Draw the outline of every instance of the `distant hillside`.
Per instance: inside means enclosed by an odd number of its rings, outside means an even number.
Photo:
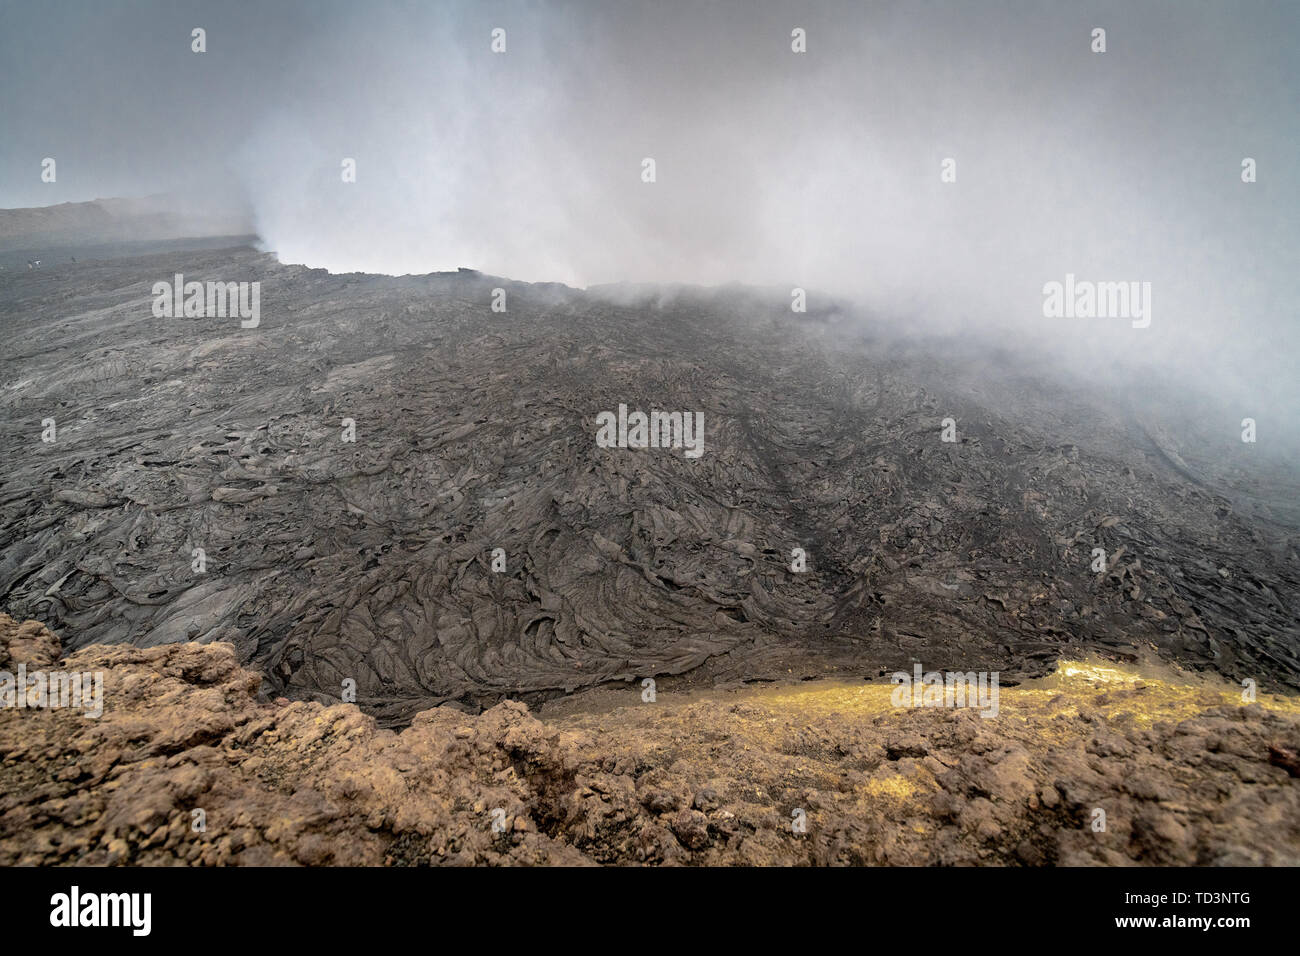
[[[98,199],[90,202],[66,203],[51,206],[0,210],[0,248],[18,248],[109,241],[183,238],[224,235],[245,235],[255,232],[251,214],[242,206],[221,206],[211,203],[198,204],[176,196],[153,196],[136,199]]]

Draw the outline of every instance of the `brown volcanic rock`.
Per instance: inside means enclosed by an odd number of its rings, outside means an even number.
[[[3,710],[0,719],[0,865],[68,863],[316,864],[582,862],[582,855],[520,825],[500,839],[492,833],[488,808],[501,807],[513,827],[529,795],[527,781],[513,770],[512,760],[556,761],[561,747],[520,705],[503,704],[467,727],[454,711],[432,711],[402,735],[380,730],[354,706],[295,703],[278,706],[255,699],[260,677],[239,667],[231,645],[173,644],[149,649],[95,646],[75,653],[59,664],[67,670],[104,671],[104,716],[93,720],[71,710]],[[33,621],[21,626],[0,614],[0,647],[29,647],[34,631],[47,640],[53,637]],[[195,809],[205,811],[206,832],[193,831]]]
[[[1,613],[0,620],[4,622],[4,638],[0,643],[0,670],[12,672],[20,665],[25,665],[30,670],[52,665],[62,656],[62,649],[59,639],[39,622],[30,620],[19,624]]]
[[[55,663],[62,669],[104,672],[105,709],[98,720],[67,710],[0,710],[0,864],[569,864],[594,863],[833,864],[1300,864],[1300,783],[1270,762],[1270,749],[1300,742],[1296,702],[1275,702],[1289,712],[1225,705],[1223,694],[1187,690],[1156,700],[1161,684],[1132,682],[1121,688],[1003,689],[1000,718],[986,720],[965,710],[899,710],[889,706],[889,686],[798,684],[693,701],[640,704],[539,720],[511,701],[472,717],[444,707],[422,713],[401,733],[382,729],[354,706],[258,701],[258,676],[240,668],[229,644],[172,644],[151,648],[91,646]],[[0,615],[0,654],[48,668],[54,639],[44,628]],[[795,809],[806,814],[806,834],[790,830]],[[1107,812],[1106,832],[1091,829],[1097,807]],[[207,815],[203,833],[192,829],[196,808]]]

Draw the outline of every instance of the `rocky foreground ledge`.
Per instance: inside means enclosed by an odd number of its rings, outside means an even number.
[[[0,616],[0,670],[103,672],[104,710],[97,720],[72,709],[0,709],[0,864],[323,864],[350,865],[664,863],[689,864],[1300,864],[1300,703],[1268,695],[1243,706],[1237,689],[1146,679],[1102,666],[1072,666],[1035,685],[1002,689],[999,716],[986,720],[970,709],[896,709],[887,684],[793,683],[645,704],[633,688],[614,707],[556,709],[538,719],[521,703],[505,702],[475,717],[443,707],[422,713],[401,733],[381,729],[355,706],[258,700],[259,675],[239,667],[231,645],[90,646],[62,659],[59,639],[38,623]]]

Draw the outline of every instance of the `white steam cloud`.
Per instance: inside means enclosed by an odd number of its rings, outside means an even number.
[[[1099,381],[1114,369],[1159,368],[1277,421],[1300,419],[1300,377],[1296,376],[1300,230],[1300,6],[1288,0],[1249,3],[1164,0],[1051,4],[989,0],[602,2],[356,2],[287,0],[248,6],[141,0],[129,6],[12,4],[0,8],[0,73],[10,91],[0,182],[9,206],[182,189],[224,196],[232,178],[247,192],[264,242],[284,260],[337,271],[421,273],[467,266],[511,278],[585,285],[613,282],[730,283],[808,289],[811,306],[835,294],[883,323],[951,334],[955,349],[969,335],[1026,347]],[[1151,327],[1135,330],[1126,319],[1045,318],[1042,288],[1069,275],[1086,282],[1150,282]],[[32,170],[44,155],[60,156],[60,185],[41,185]],[[192,54],[188,35],[197,23],[207,28],[208,53]],[[794,29],[806,30],[807,53],[791,51]],[[1242,182],[1241,162],[1256,161],[1257,182]],[[343,160],[356,160],[357,182],[342,182]],[[643,159],[656,161],[656,182],[642,182]],[[493,30],[505,30],[505,53],[492,52]],[[1106,30],[1106,52],[1094,52],[1093,30]],[[946,159],[955,161],[956,182],[940,180]]]
[[[1286,61],[1269,59],[1283,35],[1265,11],[1250,20],[1182,3],[1136,12],[1117,4],[1068,15],[1032,4],[657,4],[651,9],[558,3],[485,8],[480,4],[362,8],[336,14],[290,53],[280,105],[266,107],[239,157],[263,236],[284,260],[344,271],[419,273],[468,266],[513,278],[585,284],[632,281],[787,285],[846,296],[894,320],[952,331],[996,331],[1096,362],[1224,363],[1227,348],[1236,380],[1252,380],[1293,327],[1295,222],[1295,142],[1296,89],[1275,82]],[[1045,320],[1042,287],[1069,273],[1082,280],[1151,282],[1152,326],[1139,332],[1122,320]],[[1248,155],[1259,162],[1260,182],[1243,184],[1239,164]],[[343,158],[357,160],[357,183],[341,182]],[[1107,29],[1107,52],[1092,51],[1092,27]],[[791,30],[806,30],[807,53],[792,52]],[[505,53],[490,50],[494,28],[505,29]],[[655,160],[656,182],[642,182],[642,160]],[[955,161],[956,183],[940,181],[944,160]]]

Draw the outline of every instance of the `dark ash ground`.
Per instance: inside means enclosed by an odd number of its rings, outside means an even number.
[[[512,697],[535,704],[595,685],[657,677],[666,690],[792,677],[869,677],[912,668],[1001,671],[1004,684],[1047,673],[1059,657],[1131,660],[1148,653],[1276,690],[1300,687],[1300,602],[1295,473],[1237,440],[1237,423],[1150,388],[1140,406],[1026,372],[1015,355],[907,340],[834,309],[792,315],[786,290],[575,290],[460,273],[398,278],[335,274],[284,264],[251,249],[180,249],[109,261],[48,254],[40,269],[0,271],[0,308],[7,347],[0,361],[0,608],[50,625],[71,646],[228,641],[271,696],[336,702],[351,677],[362,709],[393,726],[440,702],[475,711]],[[704,412],[705,455],[596,448],[595,415],[619,406]],[[261,328],[244,331],[234,319],[154,319],[150,286],[173,277],[262,281]],[[789,571],[793,547],[807,549],[808,573]],[[940,442],[943,418],[956,419],[959,442]],[[1108,571],[1091,572],[1092,548],[1106,548]],[[490,311],[494,287],[507,289],[507,313]],[[342,418],[356,420],[357,443],[341,442]],[[505,549],[507,572],[490,571],[491,549]],[[44,418],[58,422],[57,442],[40,441]],[[193,548],[206,550],[206,574],[191,571]]]

